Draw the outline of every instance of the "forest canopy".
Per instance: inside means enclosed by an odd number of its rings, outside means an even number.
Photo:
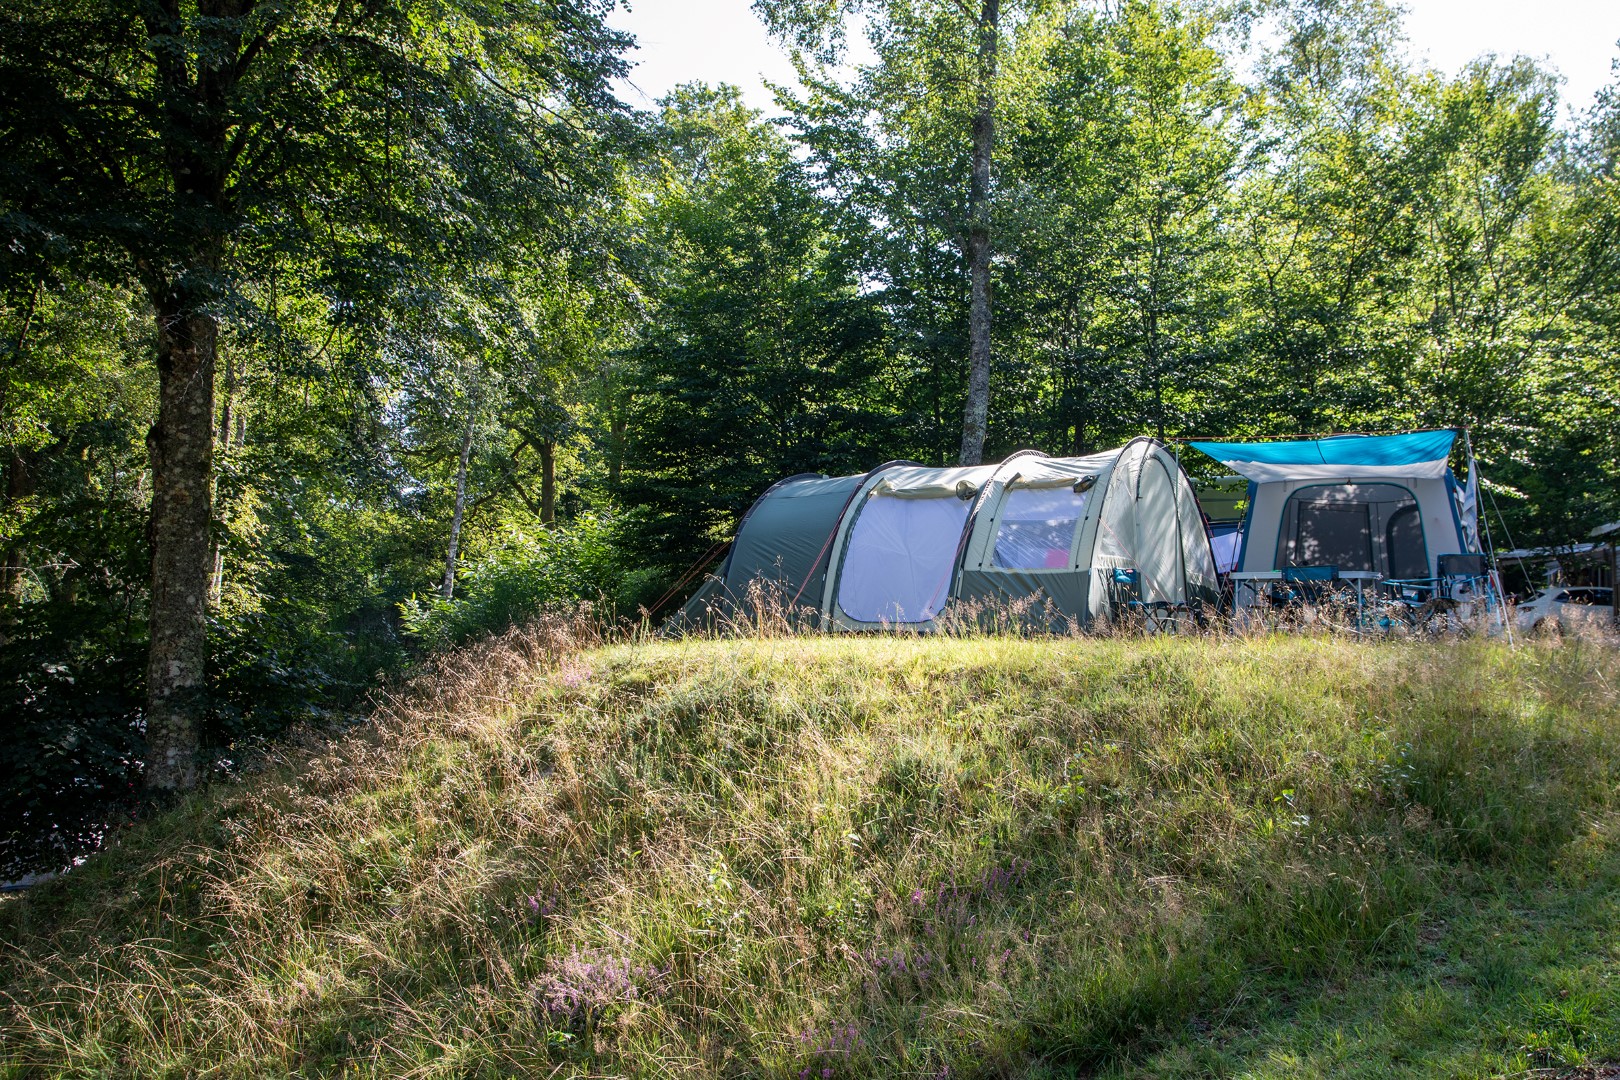
[[[796,472],[854,472],[896,457],[934,464],[997,458],[1020,448],[1085,454],[1145,433],[1167,439],[1465,427],[1484,476],[1486,515],[1514,544],[1571,544],[1620,513],[1620,82],[1590,101],[1561,102],[1557,73],[1523,57],[1485,57],[1447,74],[1408,61],[1398,11],[1377,0],[1267,0],[1246,4],[1035,0],[757,0],[755,8],[801,72],[767,119],[727,86],[685,85],[645,111],[614,98],[635,43],[609,26],[610,0],[528,2],[264,0],[0,1],[0,410],[0,711],[14,719],[0,745],[6,820],[0,875],[63,865],[139,803],[239,767],[260,740],[350,716],[369,691],[429,650],[509,625],[549,602],[589,600],[623,616],[654,606],[773,480]]]

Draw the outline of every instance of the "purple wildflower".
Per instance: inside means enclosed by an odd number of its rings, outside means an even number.
[[[538,890],[524,899],[531,918],[541,921],[548,919],[557,911],[558,903],[555,894],[542,890]]]
[[[663,992],[663,982],[668,972],[651,966],[634,964],[629,958],[615,955],[603,949],[580,950],[576,947],[568,956],[556,961],[546,975],[537,980],[531,991],[537,1006],[551,1021],[570,1024],[593,1019],[602,1012],[646,996],[655,996]]]
[[[818,1068],[821,1077],[829,1078],[834,1075],[837,1058],[851,1056],[860,1046],[860,1033],[854,1023],[838,1025],[824,1031],[812,1031],[801,1033],[797,1038],[806,1048],[807,1062],[798,1074],[800,1080],[807,1080],[815,1074]]]

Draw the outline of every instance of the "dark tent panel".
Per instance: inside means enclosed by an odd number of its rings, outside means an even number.
[[[802,603],[805,596],[819,598],[825,583],[826,566],[834,534],[848,501],[866,477],[859,475],[840,477],[815,476],[795,478],[777,485],[758,500],[743,521],[721,576],[727,594],[739,603],[745,597],[750,582],[759,580],[792,603]]]

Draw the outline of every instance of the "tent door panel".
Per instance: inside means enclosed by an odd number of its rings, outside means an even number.
[[[1163,462],[1155,455],[1143,463],[1135,501],[1136,529],[1135,564],[1141,574],[1142,599],[1149,602],[1183,603],[1186,599],[1181,568],[1183,555],[1175,483]]]
[[[1383,483],[1305,486],[1289,495],[1281,516],[1274,567],[1332,565],[1343,571],[1375,571],[1391,577],[1426,576],[1422,573],[1407,575],[1396,571],[1422,569],[1428,562],[1418,504],[1411,492],[1399,485]]]
[[[868,498],[851,530],[837,587],[837,606],[845,617],[861,623],[917,624],[931,621],[948,599],[958,548],[971,504],[954,496],[935,498],[910,498],[878,494]]]

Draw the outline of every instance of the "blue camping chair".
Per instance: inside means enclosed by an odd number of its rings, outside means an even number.
[[[1185,606],[1168,601],[1147,601],[1142,598],[1141,573],[1137,568],[1114,568],[1111,573],[1114,604],[1132,616],[1140,619],[1144,627],[1155,631],[1176,628],[1176,613]]]
[[[1295,566],[1281,568],[1281,581],[1273,586],[1270,598],[1273,607],[1312,605],[1320,604],[1338,592],[1339,572],[1337,565],[1318,566]]]
[[[1460,592],[1483,592],[1489,573],[1486,555],[1478,553],[1442,554],[1438,557],[1439,594],[1455,600]]]

